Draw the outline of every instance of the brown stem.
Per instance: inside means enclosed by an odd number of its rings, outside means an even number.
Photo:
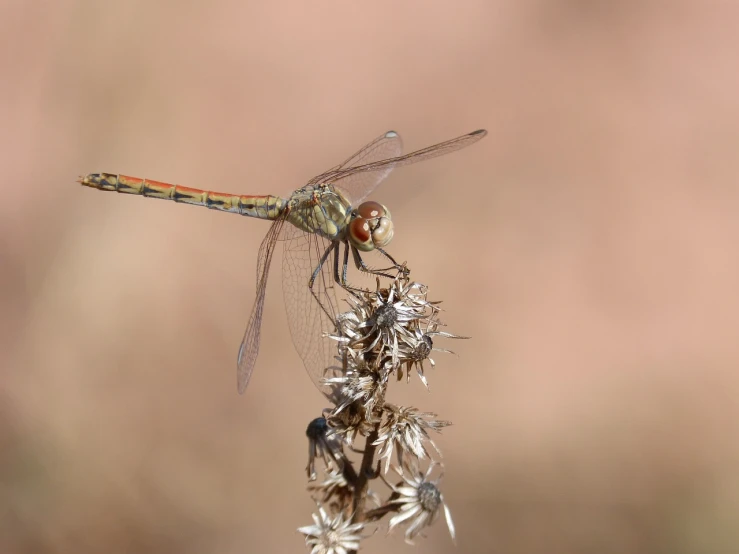
[[[341,467],[344,477],[349,484],[356,487],[357,483],[357,475],[351,463],[348,459],[344,459],[343,464]]]
[[[370,476],[375,475],[374,470],[374,455],[376,447],[373,443],[378,439],[381,422],[379,418],[373,429],[367,437],[362,461],[354,490],[353,507],[354,514],[353,519],[354,523],[365,521],[367,512],[365,512],[364,508],[366,501],[366,493]],[[347,554],[357,554],[357,550],[350,550]]]
[[[365,517],[367,521],[374,521],[380,519],[390,512],[394,512],[399,510],[399,504],[394,504],[389,503],[377,508],[370,510],[365,513]]]
[[[365,512],[364,507],[369,478],[374,474],[374,454],[377,448],[373,443],[378,439],[381,422],[379,419],[373,429],[367,437],[359,473],[357,477],[356,484],[354,491],[353,508],[354,516],[353,520],[356,522],[364,521]]]

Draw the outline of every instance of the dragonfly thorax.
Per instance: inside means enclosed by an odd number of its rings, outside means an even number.
[[[350,221],[352,212],[351,205],[347,199],[330,185],[323,184],[319,185],[308,185],[296,191],[290,198],[288,202],[289,215],[288,220],[297,227],[309,233],[315,233],[331,240],[338,240],[342,238]]]
[[[393,239],[394,229],[389,210],[379,202],[369,201],[361,204],[358,209],[353,212],[347,230],[349,240],[356,248],[362,251],[370,251],[378,247],[383,248]]]

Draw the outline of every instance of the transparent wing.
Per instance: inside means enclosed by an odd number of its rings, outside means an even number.
[[[313,178],[308,184],[328,182],[328,178],[338,171],[400,156],[402,152],[402,140],[396,131],[388,131],[363,147],[339,166]],[[394,167],[390,165],[379,171],[365,173],[360,177],[346,182],[340,189],[352,203],[356,203],[370,194],[389,174]]]
[[[323,336],[328,333],[335,331],[334,317],[339,313],[339,298],[343,295],[334,279],[334,247],[340,245],[316,234],[303,231],[289,224],[285,230],[283,261],[283,292],[289,325],[293,343],[309,374],[319,390],[325,393],[326,389],[321,383],[321,378],[334,375],[329,368],[337,365],[338,342]],[[311,291],[308,284],[315,271],[316,277]]]
[[[484,130],[478,130],[471,133],[425,148],[405,155],[392,157],[386,159],[374,160],[357,165],[335,169],[326,173],[321,176],[320,182],[331,183],[338,189],[345,193],[354,206],[358,205],[388,174],[394,168],[415,163],[454,152],[471,145],[483,138],[488,132]]]
[[[392,157],[399,156],[402,152],[402,140],[397,132],[390,130],[363,147],[358,151],[342,163],[338,168],[345,168],[357,166]]]
[[[277,241],[285,223],[285,218],[280,218],[273,222],[259,249],[257,265],[257,287],[256,298],[238,354],[237,365],[237,387],[239,394],[243,394],[249,382],[257,359],[260,343],[261,323],[266,291],[269,270]]]

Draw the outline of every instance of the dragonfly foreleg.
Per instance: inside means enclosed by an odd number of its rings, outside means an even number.
[[[366,265],[359,252],[352,244],[351,247],[355,265],[359,270],[372,275],[381,276],[390,279],[394,279],[396,275],[392,275],[386,272],[394,270],[406,274],[408,270],[403,266],[399,265],[389,254],[380,248],[375,248],[388,258],[393,263],[392,267],[377,269],[373,269]]]
[[[347,281],[348,263],[348,254],[350,246],[348,242],[344,241],[344,253],[341,273],[339,270],[339,253],[338,251],[340,243],[335,243],[337,251],[334,260],[334,278],[337,283],[348,292],[355,294],[359,294],[366,292],[365,289],[359,288],[349,285]]]
[[[408,270],[405,264],[399,264],[388,252],[383,249],[379,247],[374,248],[387,258],[393,265],[391,268],[383,269],[383,271],[387,271],[393,269],[404,273],[409,271]]]

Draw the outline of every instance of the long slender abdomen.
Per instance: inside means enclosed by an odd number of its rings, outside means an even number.
[[[276,218],[286,206],[286,201],[281,198],[269,195],[261,196],[237,195],[209,191],[128,176],[105,173],[91,173],[77,181],[83,185],[101,190],[169,200],[247,216],[271,220]]]

